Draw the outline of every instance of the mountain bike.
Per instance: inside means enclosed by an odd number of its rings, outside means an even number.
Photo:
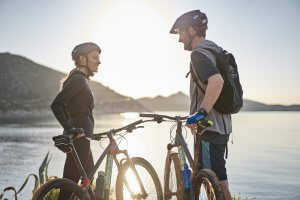
[[[171,142],[167,146],[167,155],[165,163],[164,180],[164,199],[168,200],[172,199],[183,200],[205,199],[210,200],[223,200],[224,198],[220,183],[215,173],[209,169],[202,169],[199,162],[198,163],[199,148],[195,148],[194,156],[195,160],[193,159],[182,134],[183,123],[188,118],[186,117],[161,115],[155,114],[140,114],[140,117],[144,117],[151,118],[158,123],[165,121],[177,122],[171,129],[170,134]],[[208,120],[203,120],[198,123],[198,129],[203,130],[212,125],[212,122]],[[172,131],[176,125],[176,136],[172,138]],[[177,152],[172,151],[174,147],[177,148]],[[189,167],[186,161],[187,158],[189,165]],[[190,168],[191,168],[193,172],[192,174]]]
[[[73,142],[75,140],[75,136],[65,135],[60,135],[53,138],[56,146],[62,145],[60,149],[65,149],[65,152],[71,153],[74,160],[75,160],[76,166],[81,175],[81,180],[79,185],[71,180],[63,178],[57,178],[49,181],[40,187],[35,193],[32,200],[53,199],[57,199],[57,197],[53,198],[53,193],[58,193],[61,189],[72,194],[70,199],[87,199],[96,200],[95,193],[91,186],[94,175],[98,169],[106,155],[106,162],[103,180],[97,199],[104,200],[109,200],[110,196],[110,191],[113,162],[117,165],[118,171],[116,182],[116,187],[115,191],[117,200],[123,200],[132,199],[137,200],[141,199],[158,200],[163,200],[163,195],[160,181],[156,172],[150,163],[144,159],[139,157],[135,157],[131,158],[128,154],[127,150],[120,150],[114,136],[118,136],[122,138],[127,134],[138,128],[143,128],[143,126],[137,126],[145,121],[139,120],[124,127],[93,135],[91,139],[99,141],[104,138],[109,138],[109,143],[100,156],[90,174],[87,175],[81,163],[74,147]],[[120,154],[124,155],[123,159],[119,160],[116,155]],[[122,134],[116,134],[124,130],[126,132]]]

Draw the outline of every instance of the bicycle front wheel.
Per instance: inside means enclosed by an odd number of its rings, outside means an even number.
[[[193,181],[193,189],[195,193],[195,200],[224,200],[224,197],[222,189],[219,181],[216,175],[212,170],[208,169],[201,169],[196,175],[194,180]]]
[[[184,198],[184,185],[183,178],[180,167],[180,163],[178,153],[174,153],[169,155],[166,159],[165,167],[164,184],[164,199],[167,200],[175,200],[175,199],[179,200],[183,200]]]
[[[140,199],[157,200],[163,200],[163,197],[161,185],[158,176],[156,172],[150,163],[142,158],[136,157],[131,159],[133,167],[127,160],[121,167],[117,176],[116,185],[116,199],[119,200],[132,200],[132,199],[136,200]],[[141,191],[143,187],[145,190],[145,192]],[[134,172],[136,168],[137,173]],[[138,181],[141,180],[141,182]]]
[[[42,185],[34,194],[32,200],[58,200],[58,198],[60,191],[69,192],[70,195],[74,194],[73,195],[73,200],[77,200],[82,199],[84,195],[84,191],[74,182],[68,179],[62,178],[58,178],[49,181]]]

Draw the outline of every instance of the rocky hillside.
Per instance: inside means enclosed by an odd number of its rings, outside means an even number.
[[[50,111],[50,105],[60,89],[60,82],[67,74],[62,73],[38,64],[28,59],[21,56],[14,55],[7,53],[0,53],[0,113],[25,112],[42,111],[46,112]],[[129,97],[121,95],[97,82],[92,81],[91,85],[95,98],[95,109],[96,113],[110,113],[133,112],[140,112],[147,111],[149,110],[133,99]]]
[[[242,110],[245,111],[300,111],[300,105],[292,105],[288,106],[280,105],[270,105],[257,102],[250,100],[244,100],[244,105]]]
[[[152,98],[144,98],[138,99],[136,100],[149,109],[155,111],[189,111],[189,97],[183,93],[182,92],[178,92],[178,93],[171,95],[167,97],[159,96]],[[244,105],[242,109],[242,111],[300,111],[300,105],[282,106],[284,105],[269,105],[249,100],[245,99],[244,101]]]
[[[178,93],[171,95],[167,97],[159,96],[157,96],[153,98],[146,97],[144,98],[137,99],[137,101],[146,107],[151,110],[158,111],[188,111],[189,109],[189,97],[183,93],[182,92],[178,92]]]

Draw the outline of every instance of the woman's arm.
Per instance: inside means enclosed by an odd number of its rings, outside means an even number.
[[[53,112],[56,118],[63,127],[65,131],[67,131],[74,127],[73,126],[70,121],[66,113],[65,112],[65,107],[68,103],[75,95],[79,93],[83,86],[85,82],[85,77],[81,75],[75,74],[68,78],[68,79],[63,88],[60,92],[56,97],[51,105],[52,112]]]

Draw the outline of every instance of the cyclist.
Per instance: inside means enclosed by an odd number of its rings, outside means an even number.
[[[193,130],[191,131],[197,131],[197,122],[206,118],[213,122],[213,126],[206,129],[201,135],[201,141],[199,141],[199,146],[195,146],[195,148],[199,148],[199,161],[203,168],[209,168],[213,170],[219,178],[226,200],[231,200],[231,196],[228,183],[224,156],[227,145],[228,137],[232,130],[231,120],[231,116],[219,113],[213,107],[221,92],[224,81],[216,66],[216,59],[209,51],[203,48],[211,48],[222,52],[222,48],[218,46],[213,42],[205,39],[208,20],[206,14],[201,12],[198,10],[193,10],[182,15],[176,20],[170,31],[171,34],[179,34],[179,42],[184,43],[184,49],[191,52],[191,57],[190,70],[194,70],[196,77],[191,76],[190,87],[190,99],[191,103],[190,108],[190,116],[187,121],[187,126]],[[198,83],[205,91],[203,93],[194,81],[197,81]]]
[[[82,43],[75,47],[72,52],[72,58],[75,63],[75,67],[69,74],[63,83],[61,90],[52,103],[51,108],[56,118],[63,127],[64,129],[63,134],[75,134],[80,139],[75,140],[74,144],[80,160],[87,174],[91,171],[94,165],[93,157],[90,148],[90,141],[83,136],[89,137],[93,134],[94,122],[92,111],[94,107],[94,98],[89,83],[89,77],[94,75],[98,71],[98,67],[100,63],[99,57],[101,50],[97,44],[93,43]],[[73,159],[71,154],[67,154],[63,173],[63,177],[73,180],[74,182],[78,182],[80,178],[80,174]],[[69,199],[70,194],[66,192],[60,192],[58,199]]]

